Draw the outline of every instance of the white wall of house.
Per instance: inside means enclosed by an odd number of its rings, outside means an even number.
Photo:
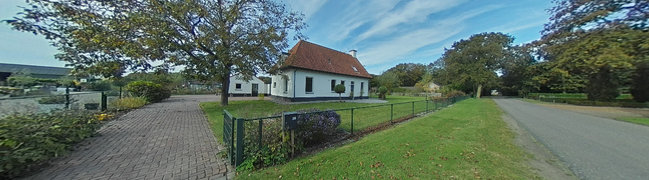
[[[251,80],[247,81],[243,80],[244,79],[239,76],[232,76],[230,79],[229,93],[232,94],[252,94],[252,88],[253,84],[257,84],[258,89],[258,93],[266,93],[267,91],[267,85],[261,80],[254,76]],[[236,88],[238,83],[240,88]]]
[[[366,78],[344,75],[307,70],[299,69],[287,69],[282,74],[288,77],[288,88],[286,91],[284,86],[285,82],[281,75],[275,75],[272,77],[271,88],[271,95],[289,98],[305,98],[328,97],[338,97],[339,95],[332,90],[331,84],[332,80],[337,84],[341,84],[341,81],[344,81],[346,92],[340,95],[343,97],[350,97],[352,82],[354,86],[354,97],[360,97],[362,92],[362,96],[364,97],[368,96],[369,88],[369,79]],[[307,77],[312,78],[312,92],[306,92]],[[293,83],[295,83],[295,91],[293,88]]]
[[[280,74],[274,75],[271,78],[271,95],[273,96],[288,97],[293,97],[293,89],[292,85],[293,75],[294,70],[292,69],[285,69],[287,70],[283,70]]]

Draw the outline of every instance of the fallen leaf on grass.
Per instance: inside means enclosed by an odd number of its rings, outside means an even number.
[[[372,168],[378,168],[383,166],[383,163],[379,162],[374,163],[376,164],[371,165]]]

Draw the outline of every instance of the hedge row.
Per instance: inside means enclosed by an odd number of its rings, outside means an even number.
[[[95,116],[92,114],[81,111],[58,111],[49,113],[12,115],[0,118],[0,179],[11,179],[30,171],[44,163],[48,160],[66,153],[73,145],[82,140],[93,135],[100,126],[100,121],[108,117],[106,114]]]

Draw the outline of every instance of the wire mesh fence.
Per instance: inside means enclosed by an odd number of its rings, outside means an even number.
[[[333,139],[344,139],[349,137],[355,133],[370,131],[375,128],[403,121],[411,118],[423,113],[427,113],[435,111],[467,98],[467,96],[460,96],[451,98],[431,100],[426,100],[396,103],[365,106],[341,109],[335,109],[318,111],[285,113],[274,116],[251,118],[237,118],[224,109],[223,141],[226,145],[227,151],[231,164],[238,166],[249,156],[263,156],[263,154],[259,154],[264,148],[269,149],[286,148],[284,143],[292,141],[295,136],[295,130],[289,131],[293,134],[276,132],[289,132],[287,127],[289,114],[296,116],[303,116],[309,114],[323,114],[333,112],[337,114],[340,121],[339,129],[340,131],[333,134]],[[329,118],[332,116],[328,115],[324,118]],[[328,121],[324,121],[324,127]],[[288,137],[279,137],[286,135]],[[330,141],[330,139],[324,141]]]

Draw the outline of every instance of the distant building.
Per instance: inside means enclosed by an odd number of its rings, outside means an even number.
[[[268,87],[270,87],[270,84],[266,84],[261,80],[258,78],[253,76],[252,79],[248,80],[249,81],[244,80],[241,76],[231,76],[230,79],[229,89],[228,93],[232,96],[258,96],[259,94],[263,94],[267,95],[269,94]]]
[[[26,73],[30,76],[36,78],[53,79],[57,79],[69,75],[72,69],[71,68],[51,67],[46,66],[24,65],[18,64],[0,63],[0,81],[5,82],[10,75],[17,73]]]
[[[278,72],[272,76],[271,91],[272,97],[279,100],[292,101],[331,100],[339,98],[339,94],[334,92],[334,87],[339,84],[344,84],[346,91],[341,96],[346,99],[352,97],[357,98],[368,98],[369,93],[369,81],[372,77],[357,59],[355,50],[345,53],[302,40],[301,39],[288,53],[288,55],[284,61],[278,68]]]
[[[436,92],[436,91],[440,90],[441,86],[433,82],[430,82],[427,87],[430,91]]]

